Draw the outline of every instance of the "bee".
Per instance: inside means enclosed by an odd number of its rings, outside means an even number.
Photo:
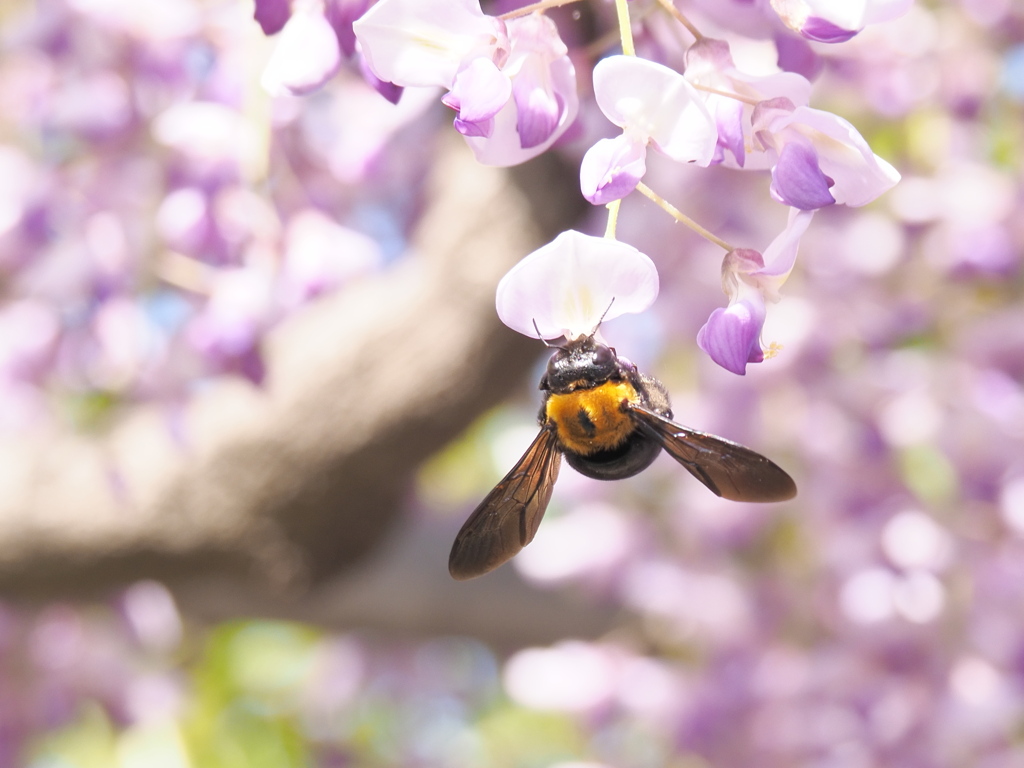
[[[637,367],[590,334],[556,349],[538,386],[545,395],[539,415],[540,432],[520,460],[475,509],[456,536],[449,559],[449,573],[459,581],[485,574],[511,559],[534,538],[551,496],[562,458],[579,473],[600,480],[626,479],[642,471],[664,450],[715,494],[730,500],[754,502],[784,501],[797,495],[793,478],[769,459],[737,443],[674,423],[667,389],[656,379],[639,372]]]

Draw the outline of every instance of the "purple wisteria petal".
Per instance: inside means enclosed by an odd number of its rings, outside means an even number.
[[[544,152],[560,138],[575,120],[579,106],[574,66],[553,22],[546,17],[535,15],[508,21],[508,32],[511,49],[508,59],[502,70],[512,80],[514,96],[495,117],[492,134],[486,138],[466,138],[479,163],[495,166],[510,166],[524,162]],[[550,93],[557,108],[557,123],[540,143],[534,144],[548,128],[528,118],[524,123],[520,117],[516,93],[519,77],[525,77],[546,94]]]
[[[477,123],[490,120],[502,109],[511,96],[512,83],[493,62],[483,57],[475,59],[465,68],[457,74],[451,91],[442,98],[443,104],[459,111],[459,121],[466,123]]]
[[[605,58],[596,65],[593,76],[595,98],[602,111],[611,122],[638,137],[642,137],[652,143],[659,151],[677,161],[707,166],[714,158],[718,137],[717,127],[700,95],[682,75],[660,64],[633,56],[616,55]]]
[[[366,82],[388,101],[393,104],[398,104],[404,91],[403,87],[381,80],[370,68],[366,61],[365,57],[358,53],[357,58],[360,72]]]
[[[792,116],[792,125],[797,126],[802,133],[810,138],[817,154],[819,166],[824,174],[836,182],[830,191],[837,203],[857,207],[871,202],[897,184],[901,175],[888,162],[874,154],[870,147],[853,125],[844,119],[831,113],[806,107],[797,107]]]
[[[835,203],[853,206],[865,205],[893,187],[900,180],[900,174],[887,162],[873,153],[867,143],[851,123],[831,113],[806,107],[795,107],[785,99],[775,99],[758,104],[752,116],[755,142],[771,156],[779,158],[789,144],[808,146],[813,149],[820,172],[833,182],[829,191]],[[784,181],[782,190],[772,189],[782,199],[801,201],[800,196],[788,191]],[[790,152],[794,167],[800,165],[794,161],[807,161],[798,154]],[[804,205],[812,203],[813,197],[800,202]]]
[[[281,31],[291,14],[290,0],[255,0],[255,7],[254,18],[261,27],[264,34],[269,36]]]
[[[744,104],[737,100],[725,98],[717,98],[707,104],[714,117],[718,132],[718,136],[716,152],[716,161],[721,162],[724,158],[724,151],[728,150],[733,156],[737,165],[741,168],[744,166],[746,157],[743,124]]]
[[[614,239],[591,236],[571,230],[562,233],[551,242],[525,257],[502,278],[496,292],[496,306],[499,317],[510,328],[533,338],[554,338],[562,336],[571,339],[593,333],[600,323],[627,313],[641,312],[649,307],[657,296],[659,284],[656,267],[649,258],[630,245]]]
[[[466,137],[481,138],[488,138],[493,134],[495,122],[493,118],[486,118],[475,121],[469,121],[456,117],[452,124],[460,134]]]
[[[778,301],[778,290],[788,277],[794,266],[800,240],[808,228],[814,214],[814,210],[801,210],[793,207],[790,212],[786,227],[765,249],[762,257],[763,267],[750,274],[756,278],[758,287],[769,301]]]
[[[371,4],[369,0],[327,0],[324,7],[324,14],[334,30],[340,47],[345,56],[350,58],[356,53],[356,39],[352,24],[363,15]]]
[[[799,31],[804,38],[817,42],[828,43],[839,43],[847,41],[858,34],[860,29],[849,30],[836,25],[826,19],[812,16],[808,18]]]
[[[371,69],[383,80],[402,86],[437,86],[451,88],[457,74],[470,59],[481,55],[501,65],[507,53],[508,43],[504,22],[483,13],[478,0],[380,0],[353,24],[353,29]]]
[[[531,148],[544,143],[554,132],[558,126],[562,106],[557,95],[551,90],[547,75],[548,68],[544,62],[535,57],[522,67],[514,81],[512,94],[517,108],[517,128],[522,148]]]
[[[766,76],[752,76],[735,68],[727,41],[705,38],[692,45],[686,54],[686,80],[697,86],[733,93],[762,103],[782,99],[789,104],[808,104],[812,84],[804,77],[794,72],[783,72]],[[752,143],[751,116],[756,110],[742,101],[701,90],[705,105],[714,119],[718,134],[713,163],[722,163],[730,167],[763,170],[770,166],[769,158],[762,152],[749,152]]]
[[[834,182],[822,173],[814,150],[805,144],[793,142],[785,145],[779,155],[778,161],[772,172],[772,179],[770,191],[774,199],[787,205],[803,210],[812,210],[834,204],[835,200],[829,190]]]
[[[646,172],[646,146],[624,133],[617,137],[598,141],[587,152],[582,160],[580,169],[581,191],[588,201],[596,205],[603,205],[626,196],[633,191]]]
[[[341,59],[337,37],[328,21],[321,13],[301,11],[294,14],[285,25],[261,77],[261,85],[271,96],[307,94],[320,87],[338,71]]]
[[[909,8],[914,0],[771,0],[771,6],[787,26],[809,40],[826,43],[841,43],[855,36],[868,24],[890,20],[904,14]]]
[[[764,356],[759,341],[766,314],[763,302],[755,290],[742,299],[724,308],[716,308],[698,333],[697,340],[698,346],[711,357],[715,363],[735,374],[745,375],[746,364],[763,362]]]
[[[818,54],[806,39],[781,31],[773,37],[777,53],[777,64],[785,72],[798,74],[810,81],[815,80],[821,72],[824,66],[824,58]]]

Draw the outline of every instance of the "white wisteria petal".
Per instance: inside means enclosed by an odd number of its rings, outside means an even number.
[[[299,95],[308,93],[318,88],[337,72],[342,60],[337,37],[331,25],[322,13],[307,11],[299,11],[292,15],[281,31],[275,48],[261,76],[261,85],[270,96]]]
[[[661,152],[679,162],[693,162],[703,166],[709,165],[714,157],[718,136],[717,126],[698,92],[681,74],[660,64],[633,56],[617,55],[605,58],[596,65],[593,74],[595,100],[607,118],[626,132],[645,137]]]
[[[591,236],[570,229],[527,256],[508,272],[499,283],[496,294],[496,308],[500,319],[512,329],[533,338],[556,338],[564,335],[569,340],[593,333],[600,323],[624,314],[642,312],[652,304],[658,293],[659,283],[657,270],[651,259],[632,246],[614,239]]]
[[[499,49],[507,44],[504,23],[483,13],[478,0],[381,0],[352,25],[370,69],[381,79],[402,86],[439,86],[450,88],[463,62],[475,55],[486,55],[491,48]]]

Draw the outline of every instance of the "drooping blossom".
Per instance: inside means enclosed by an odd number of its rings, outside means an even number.
[[[261,27],[264,34],[269,36],[281,31],[290,17],[291,13],[290,0],[254,0],[254,18]]]
[[[790,213],[787,225],[762,254],[752,249],[736,249],[726,254],[722,267],[722,286],[730,301],[728,307],[715,309],[697,335],[698,345],[719,365],[736,374],[743,375],[747,364],[762,362],[764,358],[760,338],[766,315],[766,303],[779,301],[779,290],[791,272],[795,262],[800,238],[806,230],[813,216],[813,211],[804,211],[794,208]]]
[[[372,0],[327,0],[324,7],[324,14],[334,30],[342,53],[347,57],[352,57],[356,51],[356,39],[353,29],[353,25],[366,11],[371,4]]]
[[[261,76],[261,85],[271,96],[308,94],[320,88],[337,73],[343,58],[355,58],[357,54],[353,24],[368,8],[371,0],[329,0],[291,4],[285,0],[257,0],[255,18],[267,36],[280,33],[276,46]],[[368,84],[395,104],[401,93],[401,89],[380,80],[365,67],[362,57],[358,56],[360,67]]]
[[[845,42],[856,35],[867,25],[891,20],[907,13],[914,0],[771,0],[771,5],[785,24],[805,38],[816,42],[831,43]]]
[[[277,311],[274,302],[272,276],[265,270],[257,268],[236,268],[222,270],[213,276],[209,299],[202,311],[192,318],[186,330],[187,340],[213,371],[238,373],[258,385],[264,380],[265,368],[260,346],[263,334],[271,324]]]
[[[596,206],[627,196],[646,173],[646,153],[649,146],[679,162],[707,166],[714,160],[718,139],[716,124],[699,94],[682,75],[663,65],[633,56],[617,55],[601,60],[595,68],[593,76],[595,99],[601,110],[612,123],[622,128],[622,134],[614,138],[601,140],[588,150],[581,163],[581,188],[585,197]]]
[[[771,195],[780,202],[804,210],[812,210],[836,203],[854,206],[865,205],[893,187],[900,180],[900,174],[888,162],[874,154],[868,144],[853,125],[837,115],[805,106],[796,106],[787,98],[777,98],[760,103],[755,109],[751,119],[756,146],[768,154],[771,164]]]
[[[632,246],[617,240],[591,236],[570,229],[524,258],[502,278],[495,293],[498,317],[510,328],[533,338],[555,338],[563,336],[569,340],[594,333],[601,323],[624,314],[641,312],[650,306],[657,296],[659,285],[657,270],[651,259]]]
[[[763,153],[750,153],[752,142],[750,120],[754,107],[750,102],[759,102],[777,98],[786,98],[795,105],[806,106],[810,101],[811,83],[801,75],[791,72],[784,72],[763,76],[750,75],[735,68],[728,42],[704,37],[687,50],[685,79],[694,85],[727,93],[734,93],[742,99],[702,90],[700,94],[717,127],[718,137],[713,163],[724,163],[733,167],[752,169],[768,168],[768,157]],[[733,156],[729,159],[726,152]]]
[[[558,140],[574,121],[578,110],[575,70],[555,25],[548,17],[536,13],[507,22],[511,50],[501,72],[511,80],[512,88],[511,97],[494,117],[494,131],[489,138],[466,137],[478,161],[486,165],[507,166],[521,163],[544,152]]]
[[[449,91],[441,101],[458,112],[454,126],[465,136],[480,163],[505,167],[523,162],[547,150],[574,120],[578,107],[574,69],[553,22],[539,13],[506,22],[483,13],[477,0],[381,0],[353,25],[368,67],[379,79],[401,86],[441,86]]]
[[[307,94],[320,87],[337,72],[341,62],[341,54],[337,36],[332,26],[321,10],[311,8],[297,10],[283,26],[275,48],[262,74],[261,85],[271,96]]]

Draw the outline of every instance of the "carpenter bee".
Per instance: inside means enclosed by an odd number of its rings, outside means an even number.
[[[734,501],[771,502],[790,499],[797,493],[793,479],[769,459],[737,443],[674,423],[668,393],[659,381],[638,371],[630,361],[617,356],[615,350],[596,341],[592,333],[556,349],[539,384],[545,396],[539,415],[541,431],[521,459],[476,508],[456,536],[449,559],[449,572],[461,581],[487,573],[512,558],[533,539],[548,504],[563,456],[576,471],[593,478],[609,481],[633,476],[649,466],[663,449],[715,494]]]

